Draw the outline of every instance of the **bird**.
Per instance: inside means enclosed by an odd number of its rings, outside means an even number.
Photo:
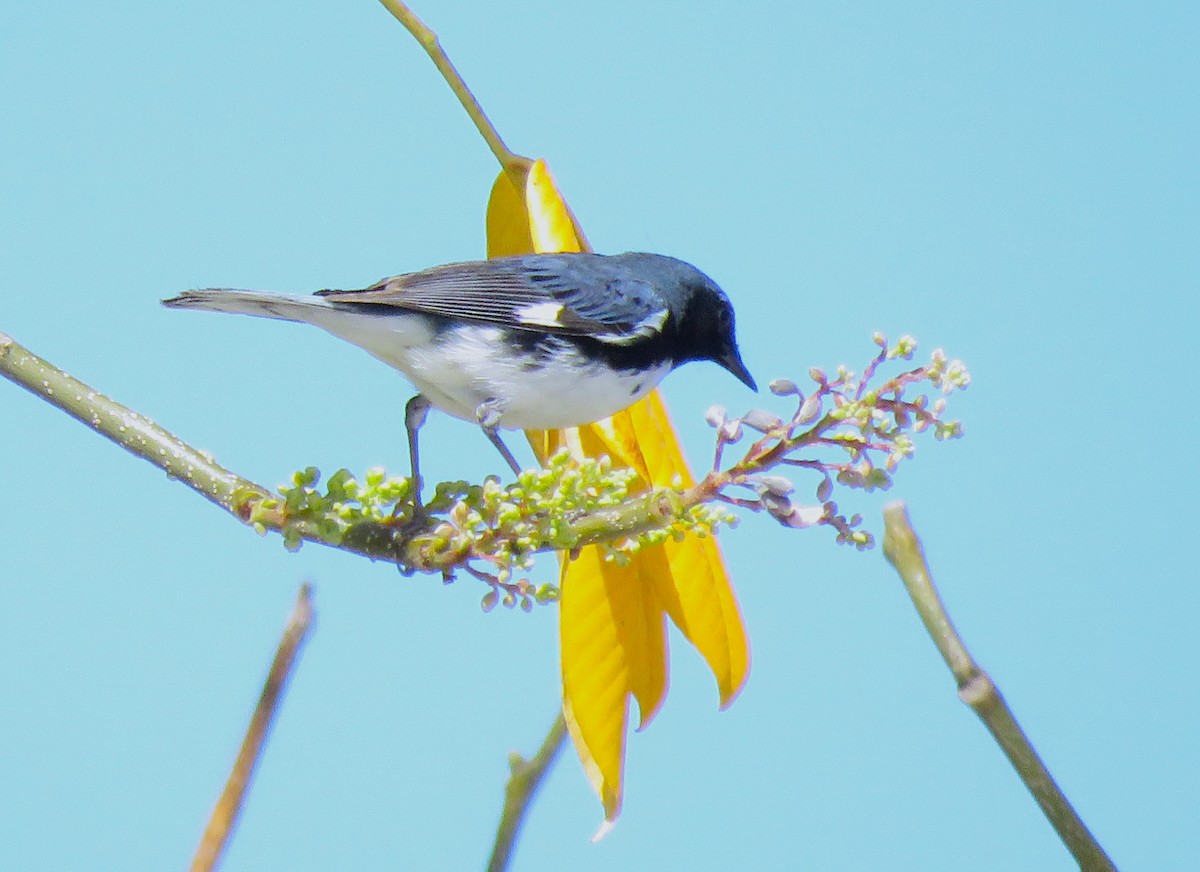
[[[517,475],[521,468],[498,434],[500,429],[549,430],[590,424],[615,414],[650,393],[671,370],[690,361],[713,361],[754,391],[758,386],[742,360],[736,340],[734,310],[726,294],[708,276],[687,262],[663,255],[637,252],[620,254],[570,253],[519,255],[443,265],[387,278],[361,290],[321,290],[309,295],[217,288],[185,291],[161,302],[168,308],[236,313],[310,324],[359,347],[400,372],[418,392],[406,404],[405,421],[418,506],[420,484],[417,433],[431,407],[479,426]]]

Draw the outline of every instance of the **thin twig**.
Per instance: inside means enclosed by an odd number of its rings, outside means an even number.
[[[272,723],[278,711],[282,695],[292,674],[299,651],[312,625],[313,617],[311,584],[305,583],[301,588],[280,640],[275,657],[242,744],[223,791],[213,810],[190,868],[191,872],[209,872],[216,869],[238,819],[250,781],[262,753],[264,743]]]
[[[503,872],[507,869],[515,843],[529,806],[541,785],[545,776],[555,761],[565,742],[567,729],[561,713],[556,719],[538,751],[533,758],[527,760],[516,754],[510,755],[510,777],[506,785],[504,806],[488,867],[488,872]]]
[[[884,508],[885,532],[883,543],[884,554],[899,574],[926,628],[955,678],[961,699],[976,712],[995,739],[1082,870],[1115,870],[1115,866],[1072,807],[1037,754],[992,680],[973,659],[955,629],[934,586],[921,544],[910,524],[905,504],[897,502]]]
[[[379,0],[382,4],[414,37],[429,55],[497,159],[507,172],[514,176],[528,169],[531,161],[509,149],[442,48],[436,34],[426,26],[404,3],[397,0]]]

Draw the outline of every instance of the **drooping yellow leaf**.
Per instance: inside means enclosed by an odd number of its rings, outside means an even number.
[[[748,642],[738,606],[718,545],[714,539],[693,537],[677,542],[669,539],[664,545],[671,573],[653,575],[661,602],[673,621],[704,657],[717,681],[722,708],[729,705],[745,683],[749,668]],[[642,463],[650,480],[656,484],[670,484],[675,477],[686,488],[694,483],[660,395],[656,391],[626,411],[628,426],[635,436]],[[617,426],[627,441],[628,436],[624,426]]]
[[[604,805],[606,819],[614,821],[620,809],[622,774],[629,694],[637,700],[642,722],[648,722],[661,704],[666,688],[665,617],[642,567],[635,563],[622,567],[604,561],[599,548],[584,548],[577,559],[564,563],[561,575],[560,638],[565,709],[569,712],[569,727],[577,746],[587,750],[582,756],[586,771]]]
[[[651,576],[656,573],[670,575],[670,569],[665,562],[665,556],[647,560],[640,554],[624,567],[605,560],[601,548],[583,548],[569,564],[565,584],[578,590],[586,586],[594,589],[600,586],[586,579],[600,579],[607,595],[618,601],[608,607],[617,639],[624,653],[626,687],[639,703],[639,725],[647,725],[661,705],[666,694],[667,674],[665,611]],[[589,668],[581,662],[598,657],[581,646],[572,650],[572,667]],[[562,598],[567,599],[566,586]]]
[[[671,569],[670,579],[654,576],[658,595],[672,620],[703,656],[717,681],[721,708],[731,704],[743,687],[748,676],[750,662],[748,642],[737,601],[727,575],[719,548],[714,540],[692,537],[681,542],[668,541],[663,544]]]
[[[664,702],[668,687],[669,661],[667,642],[666,614],[654,586],[646,579],[647,571],[658,571],[656,567],[636,558],[631,561],[630,568],[638,573],[634,582],[641,595],[641,614],[643,619],[641,651],[635,657],[631,657],[630,670],[630,689],[639,705],[639,730],[648,726]]]
[[[600,797],[608,820],[616,819],[621,803],[621,789],[628,700],[628,675],[625,648],[621,643],[617,626],[618,614],[630,610],[629,588],[618,584],[608,585],[604,574],[590,576],[573,573],[570,562],[564,562],[560,576],[562,595],[560,602],[560,640],[564,711],[570,733],[593,788]]]
[[[657,593],[658,579],[671,579],[671,568],[661,547],[647,548],[633,556],[628,567],[619,567],[603,560],[603,553],[598,547],[583,548],[578,557],[570,563],[570,581],[577,587],[601,578],[618,577],[638,590],[642,605],[640,613],[625,619],[637,627],[619,628],[626,647],[629,691],[638,700],[640,729],[648,725],[662,704],[667,688],[667,654],[664,617],[665,608],[663,598]],[[605,434],[611,426],[610,420],[595,425],[537,434],[538,441],[544,446],[548,456],[567,444],[585,456],[596,457],[606,453],[615,458],[617,464],[631,467],[643,475],[642,490],[646,485],[639,452],[620,453]],[[572,655],[563,648],[564,659]],[[624,419],[626,412],[613,417]],[[569,595],[564,587],[564,599]]]
[[[545,162],[538,158],[529,169],[526,193],[526,203],[534,249],[538,252],[578,251],[592,251],[575,217],[560,194]],[[569,248],[563,245],[569,240],[574,240],[573,246]]]
[[[571,211],[562,198],[544,161],[539,159],[525,166],[502,171],[493,185],[486,216],[488,258],[531,253],[591,251]]]
[[[651,569],[648,562],[655,559],[650,548],[640,558],[646,565],[645,579],[655,587],[658,601],[692,644],[700,651],[716,678],[722,707],[729,705],[745,683],[749,667],[748,642],[737,603],[716,541],[690,536],[681,542],[669,541],[663,544],[669,566]],[[639,472],[643,479],[660,486],[676,480],[686,488],[694,483],[659,392],[655,391],[629,409],[591,427],[609,452]]]
[[[502,171],[494,182],[488,204],[486,215],[487,257],[492,258],[532,253],[534,249],[529,226],[528,214],[524,204],[525,199],[523,191],[519,192],[510,173]]]
[[[661,706],[667,687],[667,653],[664,615],[668,615],[703,656],[717,680],[722,706],[729,704],[745,682],[749,663],[748,646],[737,603],[717,546],[713,539],[690,538],[640,550],[625,568],[604,560],[598,547],[583,548],[577,558],[563,564],[561,578],[560,637],[565,719],[578,754],[611,823],[619,813],[629,695],[638,701],[640,728],[647,725]],[[601,422],[564,431],[526,431],[535,453],[542,462],[562,446],[587,457],[609,453],[616,463],[636,470],[642,486],[694,483],[658,390],[636,405]],[[538,252],[591,250],[575,218],[560,195],[543,160],[502,171],[493,187],[487,210],[488,256]]]

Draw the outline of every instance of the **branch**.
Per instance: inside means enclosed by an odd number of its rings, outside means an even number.
[[[539,789],[545,776],[555,761],[565,742],[567,731],[563,716],[559,713],[536,755],[528,761],[515,753],[510,756],[510,776],[505,789],[505,802],[487,869],[491,872],[504,872],[508,867],[510,857],[529,805]]]
[[[503,168],[512,176],[528,169],[532,162],[527,158],[517,154],[508,148],[474,96],[442,48],[435,33],[427,27],[404,3],[397,0],[380,0],[383,6],[410,32],[431,58]],[[520,190],[524,185],[514,180]]]
[[[459,546],[445,540],[436,526],[432,532],[396,523],[390,519],[357,521],[346,533],[331,533],[328,515],[289,513],[284,497],[219,465],[208,453],[198,450],[143,415],[111,399],[26,349],[6,334],[0,333],[0,373],[130,452],[156,466],[242,521],[263,530],[271,530],[418,571],[449,571],[471,558],[485,557],[478,542]],[[671,490],[659,489],[629,497],[620,504],[577,514],[562,524],[559,539],[570,549],[662,528],[687,507]],[[540,544],[533,552],[560,550],[564,545]]]
[[[228,512],[243,517],[248,502],[273,496],[269,490],[216,464],[210,455],[192,447],[144,416],[114,401],[27,350],[4,333],[0,333],[0,373],[132,453],[163,469],[170,477],[178,480]]]
[[[1006,755],[1065,845],[1083,870],[1116,870],[1114,865],[1070,804],[1035,751],[992,680],[973,659],[954,628],[934,585],[920,542],[910,525],[905,505],[897,501],[884,508],[885,532],[883,543],[884,554],[899,574],[926,628],[955,678],[962,701],[972,708],[983,722]]]
[[[210,872],[216,868],[238,819],[249,783],[261,755],[266,736],[277,713],[283,692],[293,671],[298,653],[312,625],[311,584],[305,583],[300,590],[295,605],[286,625],[261,695],[223,792],[213,810],[190,868],[191,872]]]

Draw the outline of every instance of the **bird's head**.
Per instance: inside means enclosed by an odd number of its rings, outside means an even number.
[[[689,264],[657,255],[663,262],[658,270],[657,288],[670,312],[673,355],[676,365],[695,360],[710,360],[720,365],[753,390],[757,390],[756,382],[741,359],[735,335],[735,317],[732,305],[726,295],[708,276]]]

